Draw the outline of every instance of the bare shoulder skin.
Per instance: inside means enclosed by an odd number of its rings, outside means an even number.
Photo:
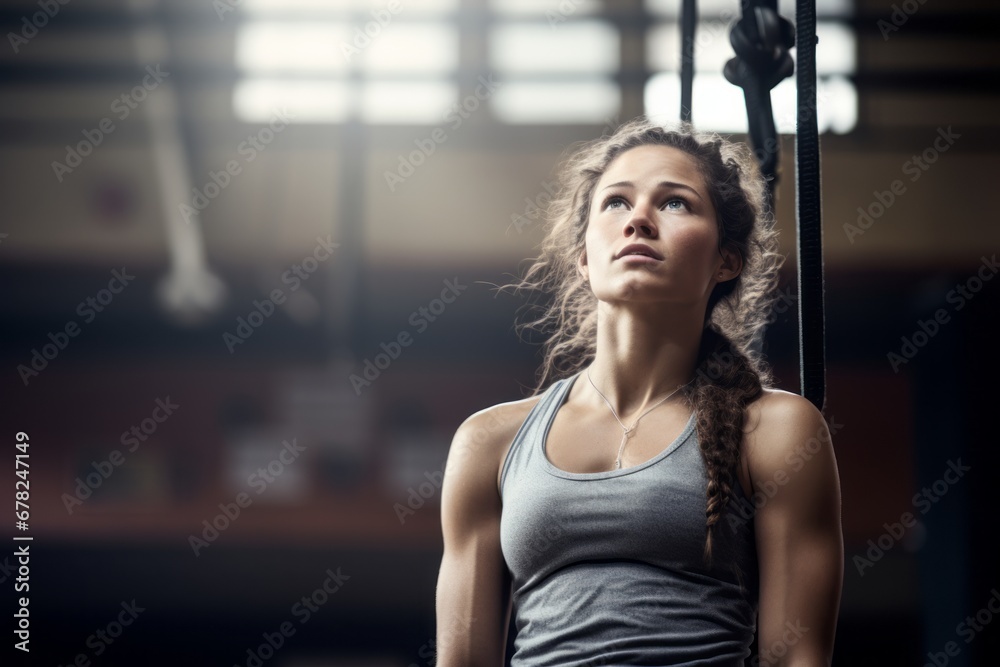
[[[800,665],[804,667],[827,667],[831,662],[843,579],[844,556],[841,517],[840,481],[830,432],[824,416],[807,398],[783,390],[765,390],[765,394],[748,406],[742,457],[751,474],[757,509],[754,523],[760,573],[758,640],[761,665]]]
[[[500,518],[502,509],[499,492],[500,469],[515,435],[540,395],[493,406],[472,414],[457,429],[449,450],[442,487],[441,517],[444,549],[436,590],[437,662],[438,667],[503,666],[510,610],[510,577],[500,548]]]

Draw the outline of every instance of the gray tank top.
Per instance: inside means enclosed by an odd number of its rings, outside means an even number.
[[[514,437],[501,471],[501,549],[513,581],[513,615],[517,632],[510,667],[577,667],[601,665],[686,665],[739,667],[749,655],[757,620],[758,574],[752,515],[733,506],[752,507],[738,482],[714,534],[714,564],[707,570],[701,561],[705,541],[706,479],[693,413],[682,433],[648,462],[623,469],[590,473],[571,473],[555,467],[545,455],[545,441],[556,414],[581,372],[553,383],[542,395]]]

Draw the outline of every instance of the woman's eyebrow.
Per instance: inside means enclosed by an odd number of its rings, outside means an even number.
[[[703,199],[701,195],[691,186],[681,183],[669,181],[662,181],[657,184],[657,188],[668,187],[681,188],[691,192],[700,199]],[[622,181],[606,186],[601,191],[614,187],[621,186],[634,187],[634,183],[630,181]]]

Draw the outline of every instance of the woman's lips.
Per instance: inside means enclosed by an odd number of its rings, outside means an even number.
[[[628,255],[625,255],[619,258],[619,261],[625,261],[629,263],[658,263],[663,261],[650,256],[639,254],[632,254]]]

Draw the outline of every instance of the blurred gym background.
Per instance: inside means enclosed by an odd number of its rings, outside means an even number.
[[[434,593],[441,551],[439,485],[446,452],[456,427],[473,411],[528,395],[540,358],[538,337],[513,330],[528,301],[494,287],[522,271],[542,237],[540,219],[561,151],[642,113],[668,121],[679,118],[680,0],[3,0],[0,54],[0,256],[5,454],[0,457],[5,503],[15,494],[17,432],[28,434],[30,527],[20,532],[8,514],[5,535],[30,535],[30,664],[422,667],[433,663]],[[842,476],[846,564],[835,665],[995,665],[1000,576],[994,547],[997,450],[995,423],[1000,230],[996,210],[1000,125],[997,4],[967,0],[819,0],[817,34],[828,340],[827,406]],[[780,301],[767,332],[766,346],[783,390],[799,391],[794,202],[794,78],[772,92],[782,151],[776,207],[786,260]],[[702,0],[695,52],[694,124],[744,140],[747,127],[742,93],[721,76],[738,1]],[[10,614],[16,612],[17,546],[10,540],[0,556],[0,582]],[[13,648],[17,620],[6,614],[4,661],[28,657]],[[794,3],[781,1],[781,15],[794,20]]]

